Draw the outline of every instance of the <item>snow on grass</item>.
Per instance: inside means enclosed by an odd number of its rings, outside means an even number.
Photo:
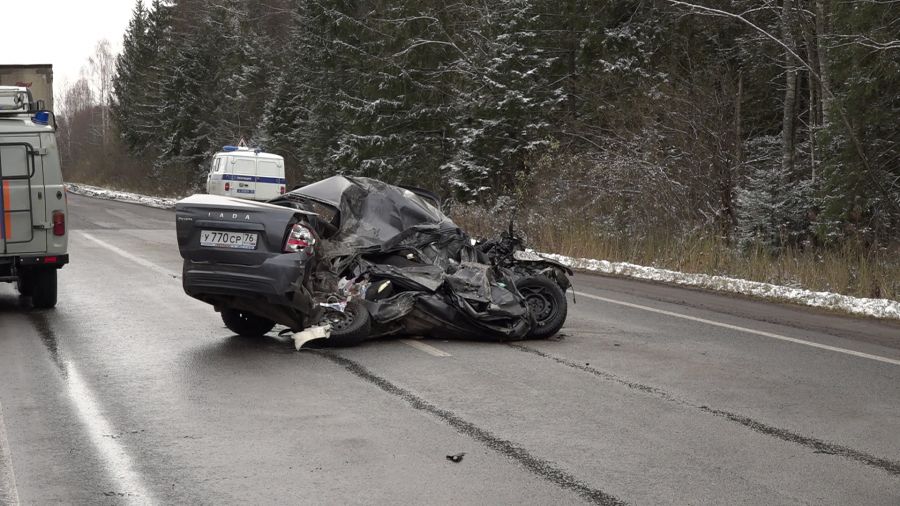
[[[68,191],[75,194],[108,200],[133,203],[161,209],[172,209],[178,199],[149,196],[133,193],[114,190],[88,185],[77,183],[67,183],[66,187]]]
[[[860,298],[829,292],[817,292],[808,290],[715,275],[687,273],[620,262],[583,258],[576,258],[555,254],[540,253],[544,257],[554,260],[574,269],[701,288],[724,292],[743,294],[763,298],[790,302],[810,306],[844,311],[853,314],[890,319],[900,319],[900,302],[887,299]]]
[[[810,306],[838,310],[853,314],[888,319],[900,319],[900,302],[887,299],[858,298],[830,292],[817,292],[808,290],[722,276],[687,273],[621,262],[582,258],[575,258],[556,254],[540,253],[545,257],[561,263],[574,269],[701,288],[724,292],[743,294],[766,299],[785,301]],[[91,197],[139,204],[155,208],[172,209],[178,199],[157,197],[125,192],[76,183],[68,183],[67,187],[70,192]]]

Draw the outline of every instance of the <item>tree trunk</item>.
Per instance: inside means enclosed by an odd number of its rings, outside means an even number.
[[[817,102],[817,95],[818,83],[813,73],[807,69],[808,103],[808,119],[807,130],[809,146],[810,166],[810,173],[812,182],[816,181],[816,133],[818,129],[819,121],[819,116]],[[814,28],[808,23],[804,23],[804,28],[803,32],[806,40],[807,59],[810,66],[817,69],[818,63],[816,51],[817,45],[817,38]]]
[[[816,52],[818,56],[818,71],[820,80],[821,122],[823,127],[829,126],[829,113],[831,98],[827,90],[831,90],[828,66],[827,49],[825,43],[828,33],[828,25],[825,4],[825,0],[815,0],[816,19],[815,26],[816,34],[815,38],[816,46]]]
[[[743,83],[743,76],[741,71],[738,71],[738,78],[734,110],[734,160],[730,167],[728,167],[723,187],[721,193],[722,204],[726,218],[724,226],[725,232],[725,236],[727,243],[731,243],[731,233],[737,225],[737,219],[734,207],[734,196],[735,192],[734,175],[740,168],[743,163],[744,156],[743,149],[742,118],[741,105],[742,107]]]
[[[796,94],[797,76],[796,65],[791,54],[785,51],[785,88],[783,105],[782,144],[782,169],[787,173],[792,172],[794,161],[794,112],[796,101]],[[793,0],[783,0],[782,23],[782,35],[786,46],[796,53],[796,47],[792,31],[793,23]]]

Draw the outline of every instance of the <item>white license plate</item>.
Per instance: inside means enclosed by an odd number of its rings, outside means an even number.
[[[258,233],[234,232],[212,231],[201,230],[200,242],[201,246],[217,248],[244,249],[249,250],[256,249],[258,236]]]

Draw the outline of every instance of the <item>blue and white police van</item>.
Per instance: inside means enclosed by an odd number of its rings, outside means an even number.
[[[266,201],[285,193],[286,184],[284,160],[282,156],[264,152],[258,149],[234,146],[225,146],[222,151],[214,155],[207,180],[207,193],[214,195],[228,196],[260,201]]]

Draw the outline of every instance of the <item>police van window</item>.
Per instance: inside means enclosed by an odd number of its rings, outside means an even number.
[[[234,161],[235,165],[234,169],[235,173],[248,174],[254,173],[255,175],[256,165],[255,160],[251,159],[238,159]]]

